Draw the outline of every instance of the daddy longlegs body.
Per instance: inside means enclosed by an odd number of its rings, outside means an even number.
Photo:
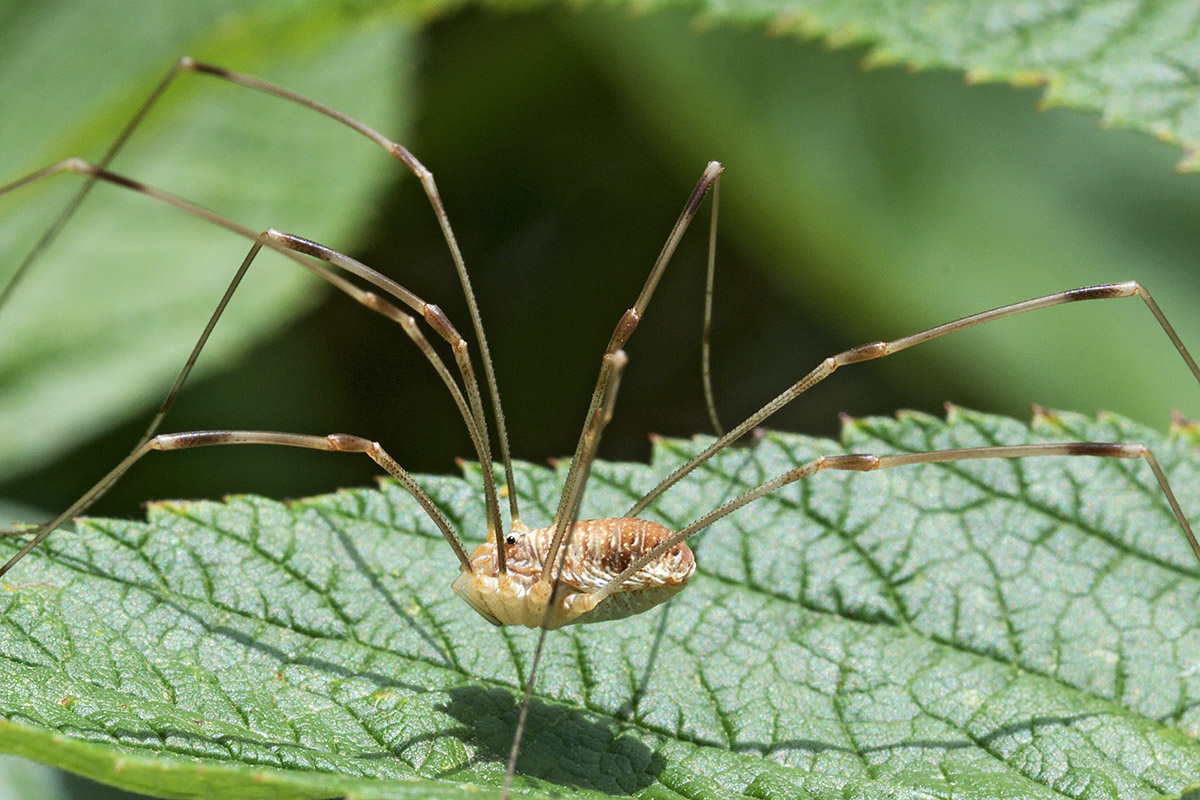
[[[67,520],[84,512],[128,470],[150,453],[220,445],[262,444],[369,456],[408,491],[442,533],[461,565],[452,587],[481,617],[494,624],[541,628],[509,757],[504,792],[511,782],[546,632],[563,626],[618,619],[657,606],[684,588],[696,566],[685,540],[729,514],[782,487],[829,470],[864,472],[913,465],[988,459],[1081,456],[1145,461],[1193,551],[1200,560],[1200,545],[1154,453],[1141,443],[1067,442],[991,446],[888,455],[829,454],[799,465],[725,502],[675,532],[638,516],[678,481],[767,420],[775,412],[842,367],[880,358],[948,334],[995,320],[1070,302],[1138,297],[1144,302],[1199,382],[1200,369],[1150,294],[1133,280],[1072,289],[980,312],[894,340],[868,343],[827,358],[783,392],[676,469],[619,518],[578,520],[581,501],[603,432],[614,411],[620,378],[628,360],[625,351],[679,242],[705,198],[711,193],[713,206],[706,312],[711,306],[717,194],[722,165],[709,162],[684,207],[633,306],[620,318],[602,355],[600,373],[551,526],[531,530],[521,521],[504,417],[481,318],[464,263],[432,175],[407,149],[330,107],[254,77],[184,58],[159,83],[99,162],[93,164],[71,157],[0,187],[1,196],[65,172],[80,176],[84,182],[66,208],[23,260],[0,296],[1,308],[42,253],[64,227],[97,181],[109,183],[195,216],[251,241],[251,246],[158,411],[133,451],[72,505],[49,522],[25,533],[29,538],[0,569],[1,577]],[[398,324],[438,374],[463,418],[481,467],[487,524],[486,542],[468,554],[457,532],[419,484],[378,442],[350,434],[317,435],[257,430],[216,430],[161,434],[158,430],[232,296],[262,248],[273,250],[318,276],[360,304]],[[443,233],[465,295],[478,353],[437,305],[426,302],[400,284],[352,258],[316,242],[274,229],[257,232],[173,194],[109,170],[108,165],[169,86],[184,72],[205,75],[307,107],[363,135],[401,162],[421,183]],[[481,362],[502,464],[510,522],[504,527],[492,458],[493,442],[474,359]],[[454,363],[453,372],[426,337],[421,323],[449,345]],[[707,399],[718,431],[709,388],[706,348],[704,366]]]

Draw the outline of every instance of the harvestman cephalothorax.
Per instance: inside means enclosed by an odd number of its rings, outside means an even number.
[[[491,624],[542,628],[510,756],[508,778],[512,775],[545,632],[565,625],[620,619],[660,604],[685,587],[696,566],[685,539],[756,499],[825,470],[869,471],[908,465],[983,459],[1067,456],[1142,459],[1148,464],[1198,560],[1200,547],[1166,477],[1150,450],[1142,444],[1086,442],[993,446],[892,455],[838,454],[815,458],[751,489],[674,532],[638,515],[679,480],[769,418],[775,412],[843,366],[876,359],[953,332],[1025,312],[1076,301],[1141,297],[1199,382],[1200,369],[1146,289],[1131,281],[1072,289],[978,313],[888,342],[874,342],[835,354],[673,472],[619,518],[578,521],[581,500],[603,430],[613,413],[619,380],[628,360],[623,348],[633,334],[678,243],[707,194],[713,194],[713,222],[709,248],[708,300],[711,296],[717,193],[722,165],[708,164],[673,228],[633,306],[619,320],[601,359],[600,373],[552,525],[532,530],[521,521],[503,413],[480,315],[463,260],[431,173],[406,148],[327,106],[262,80],[184,58],[169,71],[96,165],[72,157],[0,187],[0,196],[66,171],[83,177],[83,184],[61,215],[28,253],[0,295],[0,307],[99,180],[127,189],[222,227],[253,243],[148,429],[130,454],[58,517],[32,531],[27,542],[0,569],[0,577],[67,520],[85,511],[140,459],[152,452],[218,445],[259,444],[364,454],[388,472],[411,494],[442,533],[461,565],[451,588]],[[263,247],[279,252],[371,310],[399,324],[440,376],[465,423],[482,470],[488,540],[469,554],[446,517],[418,484],[377,442],[347,434],[316,435],[270,431],[220,430],[159,434],[158,430],[226,306]],[[507,486],[510,523],[505,533],[492,459],[493,439],[468,342],[437,305],[426,302],[400,284],[348,256],[313,241],[273,229],[256,232],[178,196],[107,170],[110,162],[177,76],[188,72],[207,75],[304,106],[337,121],[383,147],[419,179],[441,227],[464,292],[481,360]],[[424,335],[418,319],[451,347],[453,372]]]

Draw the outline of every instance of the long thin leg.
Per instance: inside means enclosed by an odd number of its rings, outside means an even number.
[[[228,288],[162,406],[140,440],[139,445],[154,434],[174,400],[225,307],[260,248],[266,246],[313,272],[360,303],[400,324],[426,356],[445,383],[464,417],[483,470],[490,535],[499,530],[500,520],[488,438],[478,387],[470,361],[467,344],[438,306],[427,303],[403,286],[352,258],[312,241],[273,230],[258,234],[243,226],[175,195],[89,164],[78,159],[68,159],[1,187],[0,196],[61,172],[70,172],[88,177],[89,181],[102,180],[136,192],[184,211],[256,242]],[[471,400],[471,412],[467,411],[460,391],[442,362],[417,328],[413,319],[374,293],[365,291],[322,265],[321,261],[342,269],[391,295],[421,314],[424,320],[450,344]],[[500,553],[500,572],[504,571],[503,557]]]
[[[30,251],[25,256],[8,282],[0,291],[0,311],[24,277],[44,251],[57,237],[93,188],[95,182],[93,178],[85,181],[63,210]],[[177,63],[168,72],[126,124],[97,164],[100,169],[105,169],[124,146],[132,134],[181,70],[181,64]]]
[[[583,492],[591,466],[594,461],[603,431],[612,418],[621,377],[628,360],[624,351],[620,350],[613,354],[605,356],[601,374],[604,398],[584,433],[585,446],[581,456],[584,465],[581,469],[582,476],[570,505],[570,512],[565,522],[556,521],[556,526],[561,524],[567,532],[563,541],[563,552],[569,551],[574,525],[578,518]],[[557,597],[562,572],[561,563],[555,573],[549,596],[552,600],[547,606],[532,659],[507,765],[501,796],[507,797],[515,771],[516,763],[528,713],[532,700],[532,694],[553,608],[553,599]],[[542,580],[547,580],[547,572],[543,570]]]
[[[588,443],[587,435],[605,396],[611,357],[623,348],[639,323],[668,264],[679,242],[705,196],[718,181],[723,168],[720,163],[713,161],[707,165],[655,262],[633,307],[626,311],[617,324],[604,353],[601,372],[591,398],[584,426],[577,445],[555,516],[555,531],[540,580],[549,580],[566,528],[562,521],[570,516],[570,509],[582,490],[582,484],[589,466],[583,456]]]
[[[184,56],[171,68],[127,123],[98,164],[99,171],[106,169],[150,111],[181,72],[192,72],[211,76],[301,105],[339,122],[378,145],[415,175],[421,183],[441,228],[462,286],[478,342],[497,426],[512,518],[519,519],[518,508],[505,420],[500,400],[489,348],[477,304],[461,252],[454,235],[432,173],[402,145],[392,141],[368,126],[324,104],[263,80],[192,59]],[[21,263],[14,275],[0,293],[0,309],[31,267],[62,230],[91,190],[98,175],[92,174]]]
[[[441,531],[465,569],[471,571],[470,562],[461,542],[439,509],[408,473],[378,443],[361,437],[344,434],[331,434],[326,436],[264,431],[199,431],[158,435],[138,447],[85,494],[52,521],[36,529],[32,538],[0,568],[1,577],[65,521],[83,512],[108,491],[136,462],[153,451],[171,451],[204,446],[250,444],[285,446],[333,452],[361,453],[368,456],[394,477],[418,502]]]
[[[639,570],[659,557],[670,548],[747,504],[788,484],[811,477],[825,470],[870,471],[917,464],[942,463],[985,459],[1060,456],[1082,456],[1131,459],[1140,458],[1148,463],[1196,557],[1200,562],[1200,545],[1163,471],[1151,451],[1143,444],[1071,442],[969,448],[889,455],[855,454],[822,456],[786,472],[746,492],[696,520],[643,555],[596,594],[596,602],[601,601]]]
[[[497,431],[505,472],[512,520],[519,520],[518,504],[513,475],[506,426],[489,349],[480,314],[463,257],[454,235],[432,173],[402,145],[392,141],[368,126],[326,105],[266,81],[186,57],[181,60],[164,81],[168,83],[178,70],[186,70],[215,77],[301,105],[324,115],[348,127],[378,145],[400,162],[418,178],[435,214],[446,241],[463,290],[479,348],[497,427]]]
[[[706,406],[715,432],[719,437],[725,433],[717,412],[711,377],[711,338],[715,269],[716,238],[718,223],[719,197],[719,180],[714,182],[712,190],[710,231],[705,291],[705,302],[702,341],[701,374]]]
[[[431,363],[447,387],[466,424],[478,455],[482,458],[486,452],[486,441],[478,431],[476,417],[468,407],[460,389],[442,360],[433,349],[412,317],[386,301],[339,278],[338,287],[368,308],[398,323]],[[275,244],[289,245],[296,238],[269,229],[258,236],[231,281],[157,413],[135,448],[139,447],[153,436],[173,404],[207,341],[233,295],[264,245]]]
[[[708,164],[658,257],[633,307],[627,310],[618,323],[602,358],[601,370],[589,406],[587,419],[576,448],[555,515],[554,532],[539,581],[552,581],[551,599],[555,597],[562,570],[557,558],[560,548],[566,551],[578,515],[583,493],[603,430],[612,418],[620,377],[627,362],[623,347],[636,328],[671,257],[705,195],[719,180],[722,166],[715,161]],[[533,657],[508,761],[501,797],[508,797],[530,704],[538,667],[547,632],[546,625],[552,609],[548,606]],[[711,298],[713,258],[711,248],[715,234],[715,215],[713,233],[710,237],[708,292]],[[706,329],[704,365],[707,374],[707,333]]]
[[[624,350],[619,350],[614,353],[604,355],[599,386],[603,400],[595,410],[581,437],[583,445],[577,456],[578,469],[572,464],[571,473],[575,473],[577,479],[572,483],[569,475],[560,500],[560,515],[556,517],[553,544],[561,541],[564,554],[569,548],[574,524],[577,520],[584,491],[603,431],[612,418],[620,379],[628,360]],[[554,562],[555,550],[553,546],[549,550],[540,580],[547,581],[552,577],[556,586],[560,577],[562,564]],[[545,622],[550,620],[550,610],[548,606]]]
[[[468,352],[468,344],[437,305],[426,303],[414,294],[396,284],[396,288],[412,298],[415,309],[419,310],[426,322],[451,345],[470,402],[471,414],[463,410],[465,420],[473,416],[475,424],[467,423],[480,461],[484,483],[489,538],[495,538],[500,530],[501,524],[487,427],[478,385]],[[288,234],[271,231],[283,247],[324,261],[357,275],[364,272],[378,274],[355,259],[317,243]],[[506,570],[503,547],[496,547],[498,571],[503,574]]]
[[[1134,280],[1068,290],[974,314],[890,342],[878,341],[856,347],[826,359],[809,373],[730,431],[721,436],[702,452],[670,474],[627,512],[627,516],[636,516],[675,483],[731,443],[739,438],[842,366],[881,358],[942,336],[1009,316],[1072,302],[1141,296],[1199,383],[1200,368],[1147,290]]]

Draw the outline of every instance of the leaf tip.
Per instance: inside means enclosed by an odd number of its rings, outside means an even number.
[[[1033,431],[1045,434],[1049,434],[1062,431],[1063,423],[1060,413],[1052,409],[1047,409],[1037,404],[1031,404],[1032,417],[1029,427]]]
[[[1045,112],[1057,108],[1066,106],[1066,103],[1054,96],[1047,94],[1041,98],[1036,102],[1035,107],[1038,112]]]
[[[1008,75],[1008,80],[1011,85],[1017,88],[1034,88],[1044,86],[1050,84],[1050,75],[1044,71],[1032,70],[1026,71],[1018,71]]]
[[[895,54],[881,47],[876,47],[861,58],[859,62],[860,66],[864,71],[893,66],[900,63],[901,59]],[[919,66],[910,62],[908,65],[910,72],[916,72]]]
[[[993,75],[992,71],[977,67],[967,69],[964,73],[964,82],[969,85],[975,85],[987,82]]]
[[[764,30],[768,36],[781,36],[792,32],[796,32],[803,36],[810,35],[813,27],[810,22],[806,22],[802,14],[794,11],[789,11],[780,14],[772,19],[768,20]]]
[[[1177,409],[1171,409],[1171,422],[1168,431],[1169,435],[1176,436],[1183,435],[1193,437],[1200,433],[1200,422],[1195,421],[1188,418]]]
[[[482,468],[479,462],[459,457],[455,457],[454,462],[462,477],[468,481],[474,483],[482,472]]]
[[[1011,71],[990,67],[979,66],[965,69],[963,81],[969,85],[974,85],[1004,81],[1016,88],[1031,88],[1051,85],[1051,75],[1045,71],[1033,70],[1023,70]],[[1042,103],[1057,104],[1057,100],[1048,92]]]
[[[1195,147],[1188,146],[1183,149],[1183,156],[1179,162],[1174,167],[1175,172],[1180,174],[1194,172],[1200,169],[1200,154]]]
[[[850,45],[857,41],[859,35],[858,30],[854,26],[847,24],[843,24],[827,32],[825,36],[825,40],[828,46],[832,49],[839,49]]]

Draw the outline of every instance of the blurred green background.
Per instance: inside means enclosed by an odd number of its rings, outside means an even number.
[[[705,26],[680,13],[637,16],[611,7],[504,14],[470,9],[425,23],[394,5],[196,3],[190,20],[110,0],[84,8],[71,3],[0,6],[0,94],[9,110],[0,121],[0,181],[68,156],[98,159],[121,124],[178,55],[188,53],[274,80],[356,115],[405,144],[433,171],[472,274],[489,335],[516,456],[534,461],[567,455],[575,443],[604,345],[641,283],[707,159],[723,161],[713,365],[718,405],[728,426],[750,413],[828,355],[869,340],[893,338],[985,308],[1091,283],[1137,278],[1151,289],[1187,343],[1200,349],[1199,194],[1196,176],[1172,173],[1181,151],[1140,133],[1100,129],[1095,116],[1062,109],[1037,112],[1040,90],[967,85],[957,71],[864,70],[864,48],[836,49],[751,27]],[[0,522],[37,519],[66,505],[127,453],[156,407],[247,246],[234,237],[103,185],[0,317]],[[272,225],[345,250],[442,306],[463,331],[470,327],[444,243],[417,180],[371,145],[325,119],[199,76],[183,76],[113,168],[201,202],[258,230]],[[413,472],[446,472],[472,453],[462,424],[427,365],[399,330],[276,259],[263,259],[163,429],[244,428],[353,433],[378,439]],[[1136,301],[1079,304],[1008,320],[842,372],[773,418],[772,427],[835,436],[839,411],[862,417],[910,407],[939,414],[946,401],[1026,418],[1030,404],[1084,411],[1106,408],[1165,429],[1171,408],[1200,417],[1200,391],[1146,310]],[[707,433],[699,367],[707,209],[683,244],[630,347],[631,362],[602,457],[647,459],[650,435]],[[135,515],[146,500],[250,492],[292,498],[370,482],[378,472],[367,459],[264,448],[215,449],[157,457],[137,468],[95,507],[96,514]],[[0,198],[0,274],[8,275],[79,184],[68,176]]]

